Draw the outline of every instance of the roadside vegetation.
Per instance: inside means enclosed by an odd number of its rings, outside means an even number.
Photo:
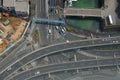
[[[117,14],[118,18],[120,18],[120,0],[117,0],[118,4],[118,5],[115,11]]]
[[[76,27],[77,28],[89,31],[94,32],[99,32],[100,19],[96,18],[89,18],[85,17],[87,18],[77,17],[72,18],[74,17],[68,17],[67,20],[68,24],[70,24],[74,26],[74,29]]]
[[[35,42],[37,42],[41,39],[39,39],[39,34],[38,30],[35,30],[33,37],[33,40],[34,38]]]
[[[74,2],[73,3],[73,7],[82,8],[97,8],[98,6],[97,2],[100,0],[78,0]]]
[[[70,26],[66,24],[65,27],[67,30],[67,31],[71,31],[69,32],[73,31],[73,27]]]

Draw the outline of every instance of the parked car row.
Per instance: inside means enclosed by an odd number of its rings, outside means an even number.
[[[58,31],[60,35],[64,35],[66,32],[66,28],[61,26],[55,26],[56,30]]]

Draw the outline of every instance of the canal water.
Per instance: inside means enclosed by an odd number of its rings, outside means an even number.
[[[74,27],[78,27],[78,28],[90,31],[95,32],[100,32],[102,28],[101,20],[102,21],[100,18],[94,17],[96,18],[90,17],[68,17],[66,18],[69,24],[70,23],[72,25],[74,25]],[[103,3],[103,0],[76,0],[78,1],[73,1],[73,5],[70,7],[81,8],[101,8]]]

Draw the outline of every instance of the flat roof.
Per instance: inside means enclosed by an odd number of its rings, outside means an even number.
[[[10,7],[14,7],[14,0],[3,0],[3,6]]]
[[[29,5],[28,1],[20,0],[3,0],[3,6],[8,7],[15,7],[15,11],[27,12],[26,11],[28,12],[29,10]]]
[[[29,10],[29,3],[27,1],[23,1],[19,2],[16,1],[14,5],[15,7],[15,11],[24,11],[22,12],[27,11]]]
[[[2,3],[2,0],[0,0],[0,7]]]

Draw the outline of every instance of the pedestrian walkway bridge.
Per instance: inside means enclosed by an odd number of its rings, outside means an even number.
[[[49,24],[63,24],[66,23],[62,20],[49,19],[41,18],[33,18],[32,21],[36,23],[40,23]]]
[[[101,12],[103,11],[100,9],[90,9],[76,8],[64,8],[64,16],[81,16],[85,17],[83,16],[92,17],[102,17]]]

